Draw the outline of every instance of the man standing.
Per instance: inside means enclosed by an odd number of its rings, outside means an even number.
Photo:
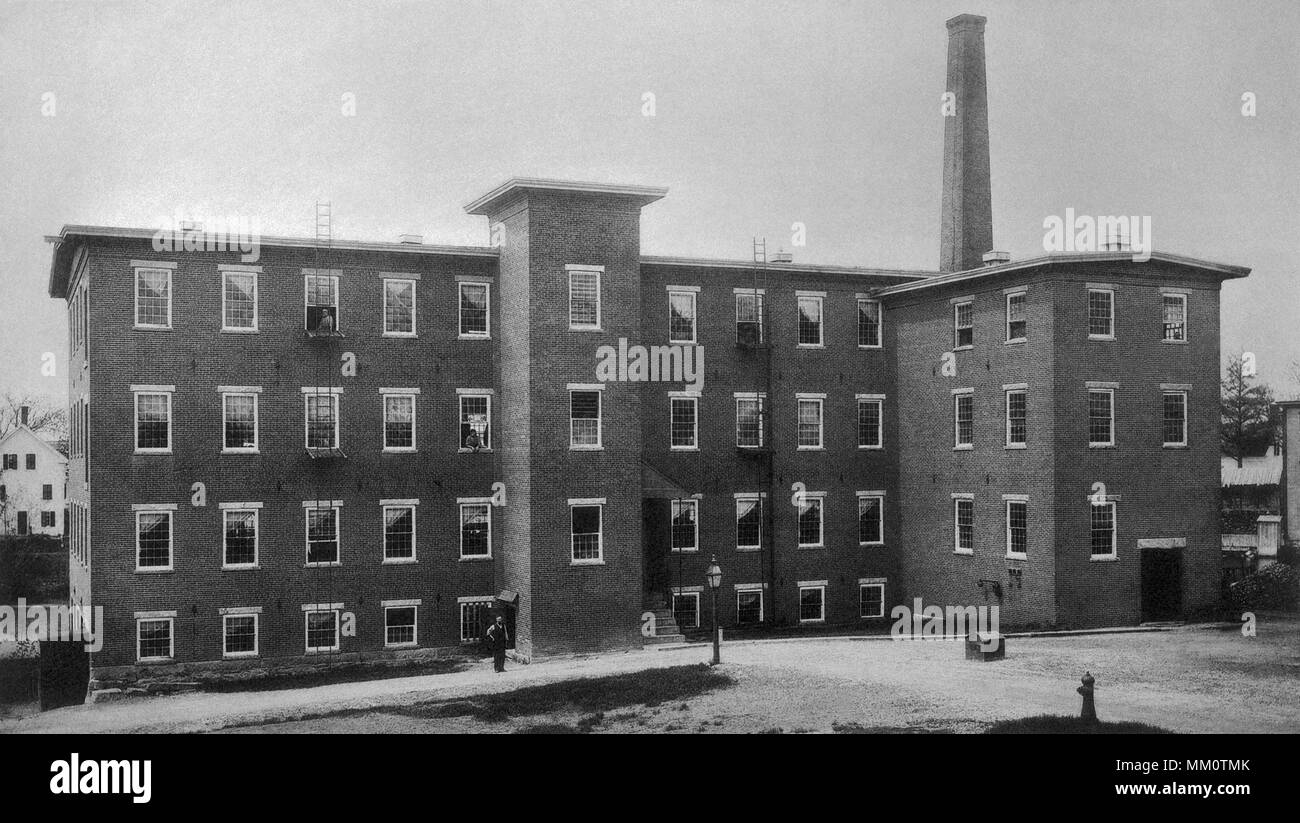
[[[505,658],[509,638],[503,616],[497,616],[493,625],[489,627],[486,636],[489,648],[493,654],[495,671],[499,673],[505,671]]]

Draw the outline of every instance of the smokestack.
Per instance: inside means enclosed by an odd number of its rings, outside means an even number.
[[[945,117],[940,270],[946,272],[979,268],[983,262],[983,254],[993,248],[984,38],[985,17],[965,13],[947,21],[948,33],[947,91],[953,95],[956,111]]]

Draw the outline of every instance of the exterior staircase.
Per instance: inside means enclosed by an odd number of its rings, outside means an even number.
[[[676,622],[674,614],[662,595],[647,597],[644,603],[645,611],[654,613],[654,636],[643,637],[643,645],[656,645],[685,642],[685,636]]]

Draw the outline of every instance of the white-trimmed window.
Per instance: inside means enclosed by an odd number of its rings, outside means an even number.
[[[382,391],[383,413],[383,452],[416,452],[416,394],[412,392],[408,393],[398,390]]]
[[[326,388],[306,388],[304,392],[304,424],[305,444],[307,449],[339,449],[339,391]]]
[[[797,293],[798,323],[798,346],[805,347],[820,347],[824,346],[823,329],[824,294]]]
[[[459,420],[459,442],[458,449],[462,451],[492,450],[491,411],[492,394],[484,391],[478,393],[468,390],[458,390]]]
[[[134,386],[135,431],[135,453],[170,453],[172,449],[172,397],[174,386],[145,388]]]
[[[459,502],[460,522],[460,559],[488,559],[492,557],[491,525],[492,527],[491,506],[489,500],[463,500]]]
[[[1010,448],[1017,448],[1027,445],[1027,388],[1007,388],[1005,394],[1006,438],[1005,445]]]
[[[416,320],[416,298],[417,280],[410,279],[385,278],[383,282],[383,335],[393,337],[415,337],[417,333]]]
[[[669,301],[669,343],[695,343],[697,331],[697,288],[670,287],[668,291]]]
[[[954,390],[953,397],[954,423],[954,449],[970,449],[974,448],[973,439],[973,389]]]
[[[954,350],[961,349],[967,349],[973,347],[973,301],[963,301],[953,304],[954,330]]]
[[[249,388],[241,391],[222,391],[222,405],[223,453],[257,453],[259,448],[258,405],[258,389]]]
[[[1162,328],[1163,332],[1162,341],[1167,342],[1187,342],[1187,305],[1188,295],[1183,293],[1167,293],[1162,293]]]
[[[341,332],[339,312],[339,280],[338,275],[304,274],[304,329],[314,332]]]
[[[859,580],[859,619],[869,619],[885,617],[884,600],[885,579],[881,579]]]
[[[242,504],[236,505],[222,504],[223,534],[223,569],[237,569],[256,568],[259,564],[259,509],[262,504]]]
[[[410,563],[416,561],[417,551],[416,505],[418,501],[381,501],[383,520],[383,563]]]
[[[1087,293],[1088,303],[1088,335],[1089,339],[1113,340],[1115,336],[1114,329],[1114,293],[1112,289],[1089,288]]]
[[[1089,446],[1115,446],[1114,431],[1114,390],[1110,388],[1088,388],[1088,438]]]
[[[147,662],[169,660],[174,657],[174,611],[164,615],[144,617],[137,615],[137,662]]]
[[[694,552],[699,550],[698,500],[673,499],[670,504],[671,532],[671,551],[675,553],[680,552]]]
[[[1027,559],[1028,521],[1028,499],[1021,497],[1004,497],[1006,524],[1006,558],[1011,559],[1023,560]]]
[[[602,392],[595,387],[570,390],[570,449],[581,450],[602,449]]]
[[[825,598],[826,584],[823,580],[814,584],[800,582],[798,586],[799,598],[799,623],[825,622]]]
[[[170,329],[172,325],[172,268],[136,267],[135,272],[135,327],[143,329]]]
[[[173,569],[173,522],[175,506],[170,504],[166,507],[151,508],[141,507],[135,512],[136,520],[136,571],[169,571]]]
[[[490,282],[462,282],[458,284],[459,304],[459,337],[464,338],[490,338]]]
[[[570,268],[569,273],[569,317],[571,330],[601,330],[601,276],[603,269],[593,268]]]
[[[587,500],[569,500],[571,523],[571,559],[574,564],[603,562],[603,512],[604,498]]]
[[[697,416],[699,395],[692,392],[671,392],[670,397],[670,449],[675,450],[698,450],[698,420]]]
[[[737,343],[746,346],[757,346],[764,342],[763,320],[765,295],[762,289],[738,289],[734,291]]]
[[[859,298],[857,302],[858,318],[857,330],[858,336],[858,347],[863,348],[882,348],[882,322],[881,303],[876,300]]]
[[[1112,559],[1116,557],[1116,504],[1113,500],[1100,501],[1092,500],[1090,504],[1090,555],[1092,559]]]
[[[825,492],[814,493],[808,492],[803,495],[798,505],[798,547],[803,548],[818,548],[824,546],[824,514]]]
[[[762,584],[738,584],[735,589],[736,601],[736,624],[741,626],[761,624],[764,619],[764,593]]]
[[[824,395],[816,394],[797,394],[798,430],[797,450],[817,450],[823,448],[823,409]]]
[[[757,493],[742,494],[735,495],[736,549],[742,551],[758,550],[762,547],[763,531],[763,497]]]
[[[883,492],[859,492],[857,496],[858,500],[858,539],[859,545],[866,546],[884,545],[883,532],[884,496]]]
[[[259,321],[258,306],[258,271],[251,269],[222,269],[222,331],[231,332],[254,332],[258,330]]]
[[[876,449],[883,448],[883,396],[863,395],[857,395],[857,444],[859,449]]]
[[[1026,313],[1027,291],[1017,291],[1005,294],[1006,315],[1005,319],[1006,333],[1006,343],[1024,342],[1027,338],[1027,324]]]
[[[491,609],[493,605],[493,598],[489,596],[461,598],[459,602],[459,638],[461,643],[475,643],[482,639],[491,621]]]
[[[340,534],[339,530],[340,506],[336,501],[326,505],[316,505],[314,500],[304,506],[306,529],[306,566],[321,566],[340,565]]]
[[[736,419],[736,446],[742,448],[762,448],[764,440],[763,422],[765,399],[765,393],[735,393]]]
[[[304,610],[305,648],[306,653],[336,652],[340,650],[340,608],[317,608]]]
[[[223,658],[235,658],[256,657],[259,653],[259,614],[252,610],[233,610],[223,610],[222,619]]]
[[[697,629],[700,625],[700,592],[688,589],[675,589],[672,593],[672,608],[675,620],[679,628],[689,630]]]
[[[418,645],[417,619],[418,607],[415,603],[403,603],[399,605],[384,604],[385,626],[385,648],[391,648],[414,647]]]
[[[1163,445],[1167,447],[1181,447],[1188,445],[1187,417],[1188,393],[1184,390],[1171,391],[1167,390],[1162,393],[1163,414],[1162,419],[1162,433]]]
[[[958,554],[973,554],[974,548],[974,532],[973,525],[974,501],[972,496],[962,496],[953,498],[954,524],[954,552]]]

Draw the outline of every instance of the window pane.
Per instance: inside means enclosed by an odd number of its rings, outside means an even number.
[[[883,541],[882,524],[882,499],[878,497],[861,497],[859,501],[859,543],[879,543]]]
[[[465,448],[491,449],[490,418],[490,399],[486,396],[461,395],[460,400],[461,419],[460,428],[460,447]]]
[[[593,391],[573,391],[571,395],[571,445],[600,445],[600,393]]]
[[[1027,440],[1027,408],[1026,393],[1012,390],[1007,396],[1008,434],[1008,444],[1025,444]]]
[[[306,395],[308,448],[337,448],[336,396],[329,394]]]
[[[226,565],[251,565],[256,563],[257,512],[227,511],[225,515],[225,527],[224,542],[225,556],[224,561]]]
[[[485,633],[490,618],[490,603],[486,601],[462,602],[460,614],[460,641],[465,642],[471,642],[479,640]]]
[[[168,567],[171,563],[171,512],[141,512],[138,516],[137,526],[138,530],[138,568],[158,567]]]
[[[409,396],[391,396],[384,397],[384,448],[414,448],[414,398]]]
[[[570,325],[582,327],[596,327],[599,322],[599,274],[594,272],[570,272]]]
[[[306,617],[307,625],[307,638],[306,645],[309,650],[331,650],[337,646],[337,627],[338,613],[331,611],[322,611],[318,612],[308,612]]]
[[[392,607],[385,609],[386,631],[386,645],[393,645],[414,644],[416,637],[416,607]]]
[[[1013,501],[1007,503],[1008,533],[1008,552],[1016,554],[1027,554],[1027,503]]]
[[[338,561],[337,509],[329,508],[307,508],[308,520],[308,563],[332,563]]]
[[[305,328],[315,331],[338,331],[337,301],[337,288],[335,279],[331,276],[306,275],[305,280],[306,307]]]
[[[674,618],[680,629],[698,629],[698,616],[699,596],[694,593],[673,593],[673,606]]]
[[[799,506],[799,546],[816,546],[822,544],[822,500],[818,498],[806,498],[803,504]]]
[[[743,625],[760,623],[762,618],[762,593],[756,589],[751,591],[737,591],[737,623]]]
[[[488,285],[464,283],[460,287],[460,335],[486,335],[488,331]]]
[[[1091,505],[1091,555],[1109,555],[1114,553],[1114,503],[1107,503]]]
[[[696,297],[694,293],[675,293],[670,293],[670,342],[691,342],[695,341]]]
[[[973,345],[973,304],[968,302],[955,305],[954,313],[956,332],[955,346],[960,347]]]
[[[1185,340],[1186,326],[1186,299],[1179,295],[1164,295],[1163,300],[1163,339],[1179,341]]]
[[[736,295],[737,342],[743,345],[757,345],[763,341],[762,319],[764,295],[760,294],[743,292]]]
[[[858,446],[881,446],[881,401],[858,401]]]
[[[858,300],[858,344],[864,346],[881,346],[880,306],[878,302],[870,300]]]
[[[884,616],[883,601],[883,585],[877,584],[860,585],[860,617],[866,618],[875,617],[880,617]]]
[[[672,500],[671,505],[671,547],[673,551],[697,550],[697,506],[695,501],[688,501]]]
[[[256,436],[256,395],[224,395],[225,416],[224,439],[224,447],[228,449],[249,449],[257,447]]]
[[[762,507],[760,499],[736,499],[736,539],[738,548],[757,548],[761,546],[762,524]]]
[[[169,409],[171,397],[167,394],[151,394],[141,393],[136,396],[137,412],[137,449],[165,449],[170,447]]]
[[[414,507],[385,507],[384,512],[384,557],[389,560],[414,558],[415,554],[414,531]]]
[[[1181,392],[1163,394],[1163,442],[1168,445],[1180,445],[1186,443],[1186,395]]]
[[[229,654],[251,654],[256,652],[256,617],[252,615],[232,615],[224,618],[224,653]]]
[[[956,526],[957,548],[964,551],[973,551],[973,500],[956,500]]]
[[[692,398],[671,398],[671,446],[682,448],[692,448],[696,446],[696,401]]]
[[[798,405],[798,446],[821,447],[822,431],[821,417],[822,409],[822,404],[816,400],[799,400]]]
[[[137,277],[136,324],[164,326],[169,325],[170,305],[170,271],[163,269],[138,269]]]
[[[799,343],[817,345],[822,343],[821,323],[822,319],[822,300],[815,297],[802,297],[798,299],[799,319]]]
[[[973,395],[969,393],[955,396],[956,438],[956,445],[968,445],[973,444]]]
[[[225,272],[223,276],[224,284],[224,308],[223,325],[227,328],[253,329],[256,324],[256,304],[255,299],[256,275],[251,273]]]
[[[1026,335],[1025,302],[1026,294],[1014,294],[1007,297],[1007,340],[1025,339]]]
[[[489,527],[490,509],[488,504],[467,504],[461,506],[461,556],[472,557],[485,557],[490,555]]]
[[[736,398],[736,426],[737,430],[736,441],[738,446],[751,447],[761,446],[763,436],[761,424],[761,418],[762,400],[754,398]]]
[[[1094,391],[1089,393],[1089,444],[1108,445],[1112,440],[1112,393],[1105,391]]]
[[[824,618],[823,605],[823,590],[819,588],[802,588],[799,593],[800,605],[799,617],[801,621],[814,620],[820,620]]]
[[[415,330],[415,287],[414,282],[387,280],[384,287],[384,331],[388,333],[410,334]]]
[[[597,506],[572,506],[571,511],[572,533],[572,556],[574,560],[590,560],[599,559],[601,555],[600,544],[601,508]]]
[[[1111,293],[1106,291],[1089,291],[1088,297],[1089,325],[1089,334],[1100,336],[1111,336],[1113,332],[1113,326]]]
[[[171,632],[172,624],[170,620],[142,620],[138,622],[139,642],[139,658],[165,658],[171,656]]]

